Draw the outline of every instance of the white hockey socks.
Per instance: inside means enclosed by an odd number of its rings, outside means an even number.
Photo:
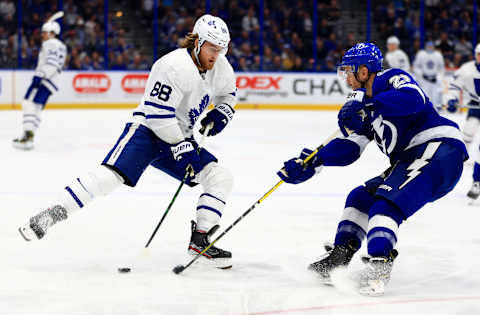
[[[463,130],[463,136],[464,140],[467,144],[467,145],[471,143],[473,140],[480,124],[480,120],[476,117],[468,117],[464,125]]]
[[[84,207],[85,205],[89,203],[96,197],[107,195],[124,183],[123,178],[113,171],[104,166],[99,166],[85,175],[77,178],[62,191],[60,198],[60,204],[65,207],[65,208],[69,214]]]
[[[39,126],[41,122],[41,117],[42,109],[41,105],[36,104],[29,100],[25,99],[22,101],[23,123],[23,127],[24,131],[30,131],[35,132]]]
[[[204,192],[199,198],[197,206],[197,231],[209,231],[213,226],[217,224],[222,214],[222,212],[226,204],[226,201],[230,194],[233,186],[233,178],[229,171],[214,162],[207,164],[194,180],[199,183],[204,187]]]

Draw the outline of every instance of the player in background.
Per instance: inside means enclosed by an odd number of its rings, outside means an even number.
[[[387,64],[384,68],[398,68],[403,70],[407,72],[411,72],[409,58],[405,52],[399,48],[400,44],[399,39],[395,36],[390,36],[387,40],[387,48],[388,52],[386,53],[385,58]]]
[[[463,128],[463,137],[466,144],[468,145],[472,142],[480,124],[480,43],[475,47],[475,60],[464,63],[454,74],[453,78],[449,84],[448,91],[444,98],[444,102],[447,106],[447,110],[451,112],[455,112],[459,106],[460,94],[463,90],[463,101],[468,104],[469,108],[465,124]],[[478,198],[480,194],[480,165],[478,161],[474,162],[473,183],[471,188],[467,194],[467,196],[474,200]]]
[[[41,26],[41,34],[43,42],[38,57],[37,65],[31,83],[22,102],[23,122],[23,135],[13,140],[13,146],[18,149],[27,150],[33,149],[34,145],[34,135],[41,122],[41,115],[50,95],[58,90],[58,83],[61,72],[65,62],[67,51],[65,44],[56,37],[60,34],[60,24],[51,19]],[[64,13],[60,11],[60,18]]]
[[[221,132],[233,117],[236,103],[236,89],[233,69],[225,57],[230,39],[228,28],[222,19],[209,15],[204,15],[196,21],[193,31],[186,36],[180,48],[168,53],[155,62],[148,77],[144,96],[118,140],[101,164],[86,175],[76,177],[61,193],[60,198],[52,201],[51,206],[31,218],[27,224],[19,229],[23,237],[28,241],[42,238],[50,227],[84,207],[94,199],[108,194],[123,184],[134,187],[147,166],[151,165],[181,181],[190,169],[194,171],[186,183],[191,186],[201,184],[204,188],[196,206],[197,222],[192,221],[192,233],[188,251],[193,256],[209,245],[209,236],[215,232],[233,185],[233,178],[229,171],[219,165],[217,158],[202,147],[197,153],[198,145],[193,137],[193,129],[198,118],[212,101],[215,106],[201,121],[201,126],[213,125],[206,135],[213,136]],[[204,255],[208,262],[220,268],[231,268],[231,252],[212,246]],[[201,132],[207,132],[202,127]]]
[[[360,293],[367,295],[383,295],[385,285],[389,280],[394,261],[398,254],[395,248],[399,235],[399,226],[426,204],[442,197],[454,188],[461,175],[464,161],[468,156],[460,131],[455,123],[439,115],[428,98],[410,74],[400,69],[389,69],[382,72],[382,56],[378,47],[370,43],[360,43],[348,50],[343,57],[338,69],[340,74],[346,78],[347,83],[353,90],[338,114],[338,124],[344,136],[331,141],[324,147],[304,166],[300,161],[313,151],[304,148],[299,158],[294,158],[285,162],[284,167],[278,174],[285,182],[296,184],[306,181],[319,171],[322,166],[346,166],[357,160],[369,142],[374,140],[381,151],[390,158],[391,166],[379,176],[352,190],[348,196],[337,230],[334,244],[326,247],[327,252],[321,260],[311,264],[309,268],[319,274],[322,280],[329,282],[331,272],[339,267],[347,266],[366,238],[369,256],[362,258],[366,266],[360,275]]]
[[[426,43],[426,47],[424,50],[420,50],[416,55],[413,65],[413,69],[415,77],[420,86],[425,92],[433,104],[438,109],[440,109],[442,104],[442,96],[443,90],[442,81],[445,70],[444,60],[442,54],[434,49],[434,44],[430,41]]]

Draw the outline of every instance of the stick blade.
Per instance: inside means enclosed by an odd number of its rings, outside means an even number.
[[[176,274],[179,274],[184,271],[185,267],[182,265],[178,265],[174,267],[172,271]]]

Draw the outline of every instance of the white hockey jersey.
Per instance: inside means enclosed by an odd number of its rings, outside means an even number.
[[[410,63],[409,59],[407,55],[404,51],[400,49],[396,49],[395,51],[386,53],[385,58],[390,68],[398,68],[403,70],[407,72],[410,72]]]
[[[445,68],[444,64],[444,60],[442,54],[437,51],[428,52],[425,50],[420,50],[417,54],[414,61],[413,67],[414,73],[417,78],[428,78],[438,80],[443,76]]]
[[[143,98],[133,114],[133,121],[140,123],[153,131],[159,138],[168,143],[174,144],[192,136],[194,124],[205,109],[210,104],[219,105],[224,103],[234,108],[236,101],[236,83],[233,69],[224,55],[218,56],[213,69],[201,74],[192,59],[187,49],[181,48],[173,51],[160,58],[153,65],[147,81]]]
[[[65,44],[56,38],[50,38],[42,43],[41,49],[39,53],[38,59],[37,66],[35,70],[35,75],[42,77],[42,84],[48,88],[52,93],[58,90],[58,77],[61,72],[65,62],[67,51]]]
[[[480,102],[480,72],[477,67],[474,61],[470,61],[465,63],[455,72],[453,77],[449,85],[448,91],[444,99],[444,104],[447,104],[449,100],[455,99],[459,101],[460,94],[463,90],[463,99],[466,104],[470,101]]]

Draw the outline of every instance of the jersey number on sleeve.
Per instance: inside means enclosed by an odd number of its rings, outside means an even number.
[[[165,84],[161,84],[161,83],[157,81],[154,85],[154,86],[150,94],[150,96],[154,97],[157,96],[159,100],[166,102],[169,100],[172,90],[171,86]]]

